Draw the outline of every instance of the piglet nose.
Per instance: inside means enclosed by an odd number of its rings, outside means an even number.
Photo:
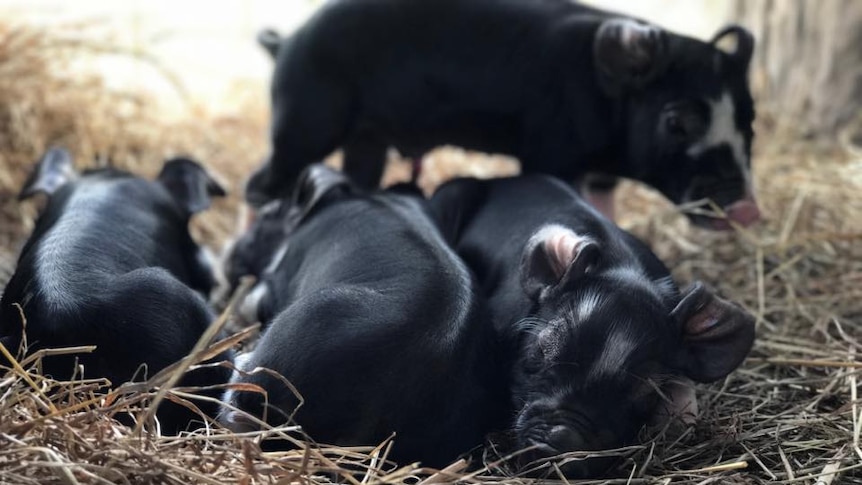
[[[581,435],[576,431],[570,427],[559,425],[552,428],[548,434],[547,439],[547,444],[551,446],[555,449],[560,452],[576,451],[583,446],[583,440]]]

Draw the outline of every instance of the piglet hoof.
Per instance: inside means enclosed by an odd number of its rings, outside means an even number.
[[[695,388],[693,382],[687,379],[682,379],[669,385],[665,388],[663,398],[657,407],[650,424],[660,428],[671,428],[681,425],[685,427],[693,426],[697,420],[699,411]]]

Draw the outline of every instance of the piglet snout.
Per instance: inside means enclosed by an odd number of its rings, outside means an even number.
[[[724,230],[728,230],[732,228],[731,221],[744,227],[747,227],[761,219],[761,213],[757,203],[753,196],[749,196],[736,202],[724,208],[728,219],[723,219],[715,220],[713,224],[715,229]]]
[[[560,452],[575,450],[583,447],[585,443],[581,435],[569,426],[557,425],[552,428],[546,437],[546,441],[549,446]]]

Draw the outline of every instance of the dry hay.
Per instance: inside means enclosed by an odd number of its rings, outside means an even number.
[[[701,279],[758,315],[758,338],[749,360],[724,382],[700,387],[702,416],[695,427],[645,433],[643,444],[612,452],[620,457],[615,479],[589,483],[862,483],[862,452],[858,446],[862,414],[857,397],[862,330],[862,158],[834,144],[818,147],[767,131],[759,140],[755,163],[758,194],[768,221],[750,230],[718,234],[691,228],[675,210],[653,193],[628,183],[617,196],[624,209],[620,222],[650,243],[683,283]],[[392,483],[501,482],[524,483],[490,448],[469,466],[460,461],[439,474],[410,465],[400,467],[384,462],[388,443],[375,448],[322,447],[297,441],[298,450],[283,452],[262,452],[254,436],[232,435],[214,425],[193,434],[168,439],[120,425],[112,418],[130,414],[142,420],[148,403],[167,388],[174,368],[135,388],[111,390],[101,381],[56,382],[38,375],[38,359],[31,359],[22,369],[0,371],[0,482],[5,483],[345,483],[359,484]],[[32,222],[33,204],[19,205],[13,198],[33,160],[50,144],[61,143],[72,149],[82,167],[95,157],[152,176],[164,156],[186,152],[214,167],[237,194],[241,180],[265,151],[265,108],[262,85],[245,94],[241,117],[214,117],[190,106],[187,119],[166,121],[146,98],[137,94],[107,91],[96,76],[67,77],[74,59],[112,50],[77,39],[75,30],[44,32],[10,24],[0,26],[0,284]],[[487,174],[513,170],[508,162],[450,151],[435,153],[425,175],[426,188],[455,173]],[[196,222],[199,238],[218,244],[233,230],[236,194]],[[159,397],[190,400],[194,390],[176,390]],[[394,164],[388,178],[404,178],[407,165]],[[285,433],[297,440],[294,427],[262,433]],[[557,480],[553,465],[544,465],[552,480]]]

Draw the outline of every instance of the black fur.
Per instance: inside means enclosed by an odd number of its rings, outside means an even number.
[[[529,459],[576,450],[611,448],[629,443],[654,411],[659,397],[647,381],[653,379],[661,386],[673,375],[705,382],[724,377],[742,361],[753,341],[753,319],[740,309],[723,302],[698,285],[683,297],[670,279],[669,272],[645,245],[594,211],[567,184],[543,175],[484,181],[463,178],[441,186],[430,202],[447,236],[475,274],[487,299],[497,337],[506,345],[504,360],[511,364],[512,405],[517,417],[512,424],[519,447],[538,446]],[[558,234],[575,234],[569,238],[580,242],[570,259],[561,260],[550,250]],[[595,459],[572,465],[567,474],[593,474],[604,464]],[[689,343],[709,324],[728,331],[710,333],[694,347]]]
[[[43,372],[62,380],[72,376],[76,362],[82,366],[85,378],[106,377],[116,386],[135,377],[140,380],[185,357],[214,317],[204,298],[213,287],[212,269],[199,257],[200,248],[192,239],[187,228],[191,214],[209,204],[209,193],[189,197],[190,189],[179,194],[168,187],[186,186],[182,181],[206,182],[205,172],[194,162],[186,159],[167,162],[159,181],[149,181],[115,169],[90,170],[50,189],[47,204],[21,253],[17,267],[0,300],[0,335],[12,352],[18,348],[23,328],[17,304],[23,309],[29,350],[89,345],[96,345],[96,350],[88,354],[44,358]],[[197,415],[167,401],[158,412],[163,431],[171,434],[186,428]],[[212,385],[226,382],[230,372],[219,368],[192,371],[180,385]],[[213,417],[217,407],[204,402],[195,403]],[[69,156],[53,149],[46,157]],[[41,176],[37,173],[27,185],[31,186]],[[217,361],[231,358],[227,352]]]
[[[745,29],[735,28],[720,34],[737,36],[740,46],[734,53],[722,52],[716,45],[664,31],[656,27],[566,0],[338,0],[327,3],[301,28],[277,48],[272,31],[264,31],[261,41],[277,59],[272,85],[272,151],[268,161],[248,182],[246,198],[256,206],[287,192],[301,169],[341,147],[345,149],[344,169],[361,187],[372,188],[378,185],[387,147],[394,146],[413,158],[442,143],[519,157],[525,172],[549,173],[571,181],[593,172],[638,179],[656,188],[676,203],[711,198],[724,207],[751,195],[747,179],[754,112],[746,78],[753,39]],[[735,108],[733,127],[743,139],[743,160],[736,161],[725,143],[695,155],[685,152],[702,137],[711,120],[709,102],[717,101],[727,92]],[[637,32],[637,40],[623,46],[621,24]]]
[[[424,199],[415,194],[388,192],[362,196],[339,174],[322,167],[313,167],[312,174],[303,178],[294,201],[285,200],[264,212],[234,251],[251,251],[247,257],[232,255],[227,261],[249,260],[254,253],[271,270],[258,275],[270,295],[257,314],[264,322],[273,319],[244,368],[269,367],[291,380],[306,401],[295,416],[297,421],[314,440],[343,445],[376,444],[396,432],[392,458],[402,463],[420,460],[424,465],[441,466],[482,443],[485,433],[500,421],[499,412],[506,410],[502,379],[493,369],[494,344],[480,307],[471,274],[444,241],[426,211]],[[268,391],[270,423],[280,423],[297,406],[297,398],[277,379],[263,373],[234,377],[241,382],[259,384]],[[261,395],[244,391],[225,398],[235,406],[260,415]],[[260,251],[273,239],[287,242],[287,252],[273,265],[273,252]],[[249,424],[234,412],[222,417],[229,426],[242,429]]]

